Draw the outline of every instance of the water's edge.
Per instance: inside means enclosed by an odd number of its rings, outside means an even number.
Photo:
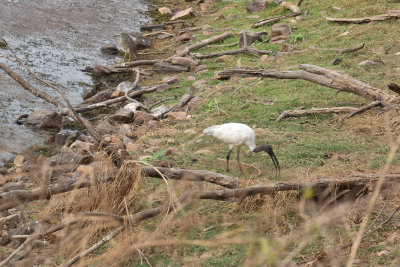
[[[72,1],[56,0],[21,1],[17,0],[0,0],[0,34],[14,49],[18,56],[36,73],[58,86],[64,88],[67,96],[74,105],[81,101],[81,93],[92,85],[91,76],[80,71],[86,66],[99,64],[106,65],[113,63],[118,59],[100,54],[100,47],[111,44],[119,46],[119,40],[115,35],[121,32],[135,33],[139,31],[140,25],[151,22],[151,18],[142,13],[147,10],[147,6],[139,0],[92,1],[88,0]],[[0,79],[0,165],[2,159],[7,158],[35,144],[42,144],[44,139],[43,134],[34,132],[26,127],[14,124],[15,120],[19,115],[41,109],[55,109],[51,105],[35,97],[26,91],[6,74],[2,73]],[[51,89],[45,87],[33,78],[28,76],[26,71],[16,63],[0,58],[0,62],[8,66],[37,88],[53,96],[58,97]],[[0,54],[11,56],[8,51],[0,48]]]

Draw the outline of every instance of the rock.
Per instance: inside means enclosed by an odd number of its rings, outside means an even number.
[[[6,220],[7,225],[9,228],[13,228],[17,227],[20,222],[21,222],[22,218],[21,214],[13,214],[8,216],[7,215]]]
[[[161,40],[165,40],[169,38],[173,37],[173,35],[168,33],[159,33],[161,34],[157,34],[155,37],[156,39]]]
[[[282,45],[281,52],[292,52],[294,49],[292,45],[285,43]]]
[[[172,15],[172,12],[170,8],[164,6],[164,7],[159,8],[158,10],[160,14],[165,15]]]
[[[277,23],[279,24],[274,24],[271,28],[270,36],[271,40],[273,43],[277,43],[284,42],[288,37],[291,33],[290,27],[285,24],[281,23]]]
[[[151,120],[145,123],[145,124],[148,128],[152,129],[156,127],[158,123],[159,122],[155,120]]]
[[[11,241],[8,234],[6,230],[0,229],[0,246],[5,246],[11,242]]]
[[[165,73],[170,73],[185,72],[189,70],[189,68],[176,65],[174,65],[164,62],[159,62],[153,65],[153,69],[158,72]]]
[[[100,48],[100,51],[105,54],[112,55],[117,55],[119,51],[117,47],[114,45],[106,45],[108,46],[104,46]]]
[[[4,186],[7,182],[7,181],[3,174],[0,174],[0,187]]]
[[[8,170],[2,167],[0,167],[0,174],[5,175],[9,175],[9,172],[7,171]]]
[[[339,63],[343,60],[339,58],[335,58],[331,63],[333,64],[331,65],[336,65],[341,64]]]
[[[177,76],[166,76],[168,77],[164,77],[162,81],[164,83],[170,84],[174,84],[179,82],[179,77]]]
[[[209,87],[209,83],[208,81],[204,79],[201,79],[197,81],[192,84],[193,88],[196,90],[203,90]]]
[[[110,134],[115,133],[117,132],[116,127],[109,123],[107,119],[103,119],[105,120],[100,121],[95,128],[98,131],[102,134]]]
[[[111,94],[111,98],[115,98],[120,97],[125,95],[125,92],[120,90],[116,90]]]
[[[70,135],[74,133],[74,131],[64,129],[54,135],[54,144],[59,146],[63,146],[65,143],[67,139]]]
[[[194,40],[194,39],[193,35],[192,35],[188,33],[184,33],[186,34],[179,35],[176,39],[176,43],[181,43],[188,42]]]
[[[110,116],[110,119],[114,121],[126,123],[132,122],[133,120],[134,115],[134,111],[129,109],[121,108],[123,109],[118,110],[118,112],[113,115]]]
[[[134,112],[139,109],[140,105],[141,104],[133,102],[131,103],[130,103],[124,106],[123,109],[125,109],[130,110]]]
[[[88,142],[84,142],[77,140],[70,146],[70,148],[71,150],[76,153],[80,155],[90,155],[92,154],[93,144]]]
[[[170,147],[166,150],[165,155],[165,156],[174,155],[178,155],[182,153],[176,148],[174,147]]]
[[[196,80],[196,77],[192,75],[188,76],[187,79],[188,81],[192,81]]]
[[[125,144],[126,146],[126,150],[129,151],[138,151],[142,150],[142,148],[140,144],[136,144],[132,142],[129,142]]]
[[[209,31],[205,31],[201,34],[204,36],[211,36],[213,33]]]
[[[81,160],[81,156],[65,146],[63,146],[58,154],[54,156],[49,159],[50,163],[51,166],[55,166],[69,164],[76,164]]]
[[[230,61],[232,60],[232,56],[228,55],[224,55],[219,57],[214,61],[219,62],[223,62]]]
[[[247,3],[246,8],[247,12],[251,13],[260,12],[264,10],[268,5],[268,0],[258,0],[254,1]]]
[[[183,121],[181,120],[186,120],[188,119],[186,115],[186,112],[170,112],[167,117],[172,120]]]
[[[361,62],[357,65],[362,66],[370,66],[378,64],[378,62],[370,60],[366,60]]]
[[[149,48],[152,46],[152,42],[150,38],[148,37],[142,36],[138,36],[136,39],[136,45],[138,50],[141,50]]]
[[[147,122],[151,120],[156,120],[156,117],[153,115],[146,112],[138,111],[136,111],[134,115],[134,123],[138,125],[142,125],[142,124]]]
[[[153,114],[156,118],[160,118],[162,114],[168,111],[170,107],[166,106],[167,105],[162,105],[158,107],[157,107],[152,110],[152,116]]]
[[[97,75],[110,74],[113,72],[108,68],[104,66],[100,65],[96,65],[92,70],[93,75]]]
[[[128,92],[135,89],[137,88],[134,88],[134,83],[132,82],[126,81],[124,81],[120,83],[117,86],[116,91]]]
[[[175,140],[173,139],[168,139],[167,142],[167,144],[174,144],[175,142]]]
[[[250,45],[256,41],[263,42],[263,38],[265,38],[268,36],[267,32],[263,32],[265,31],[261,32],[246,32],[246,34],[247,44]],[[240,34],[239,48],[244,46],[244,39],[243,34]]]
[[[192,7],[189,8],[176,13],[170,20],[172,21],[174,20],[186,18],[192,16],[194,16],[194,8]]]
[[[56,111],[46,110],[39,110],[33,112],[24,120],[24,124],[29,127],[33,127],[34,129],[45,130],[54,130],[59,131],[61,128],[62,121],[62,117],[55,112]]]
[[[177,65],[184,66],[190,68],[192,68],[198,65],[199,65],[199,63],[198,61],[188,57],[174,57],[171,59],[171,63]]]
[[[21,165],[23,164],[25,160],[24,156],[20,155],[16,155],[18,156],[15,156],[13,161],[14,165]]]

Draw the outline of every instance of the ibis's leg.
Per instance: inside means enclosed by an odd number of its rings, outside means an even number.
[[[226,171],[229,172],[229,163],[230,155],[232,151],[232,148],[230,148],[226,157],[226,161],[227,163],[226,167]]]
[[[241,174],[242,173],[243,175],[243,171],[240,163],[240,146],[238,146],[237,153],[237,160]]]

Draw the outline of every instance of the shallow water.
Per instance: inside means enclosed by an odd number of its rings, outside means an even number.
[[[65,90],[66,94],[72,103],[77,105],[81,100],[80,94],[92,84],[91,76],[80,71],[86,66],[99,64],[107,65],[122,59],[100,54],[100,47],[111,44],[119,46],[119,38],[114,36],[121,32],[137,33],[141,24],[150,23],[150,18],[142,13],[147,9],[143,1],[135,0],[39,0],[32,1],[25,0],[0,0],[0,34],[9,44],[20,58],[37,74]],[[43,108],[55,108],[49,104],[35,97],[25,90],[0,70],[0,160],[35,144],[42,144],[44,139],[43,135],[34,132],[24,126],[20,126],[13,123],[19,115]],[[17,64],[0,57],[0,61],[19,74],[36,88],[44,91],[53,96],[58,97],[51,89],[45,87],[33,78],[27,75],[27,71]],[[8,51],[0,48],[0,55],[11,56]]]

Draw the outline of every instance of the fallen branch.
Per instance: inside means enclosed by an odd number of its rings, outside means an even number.
[[[218,79],[226,79],[232,76],[262,77],[265,78],[290,79],[301,79],[332,88],[337,89],[358,95],[372,101],[380,101],[383,106],[388,105],[397,98],[396,97],[368,84],[360,81],[348,75],[335,71],[323,68],[318,66],[306,64],[303,64],[299,66],[302,70],[287,71],[275,71],[263,69],[254,70],[244,69],[228,69],[215,73],[215,77]]]
[[[368,23],[372,21],[382,21],[390,19],[396,19],[400,18],[400,10],[390,10],[385,14],[383,14],[374,16],[358,18],[339,18],[325,17],[325,19],[331,22],[346,23],[354,23],[358,24],[363,23]]]
[[[101,102],[86,106],[80,107],[75,107],[75,110],[79,113],[80,113],[98,108],[105,107],[127,100],[126,96],[122,96],[115,98],[111,99]],[[150,87],[144,87],[141,89],[132,92],[128,94],[130,98],[138,97],[144,94],[153,92],[157,90],[157,86],[152,86]]]
[[[42,199],[49,199],[53,195],[68,192],[77,189],[90,187],[91,183],[90,179],[79,179],[72,179],[66,182],[59,184],[53,184],[30,190],[15,190],[3,193],[0,194],[0,211],[6,210],[31,201]],[[229,188],[234,188],[238,187],[242,184],[238,179],[211,171],[176,169],[162,168],[160,167],[156,169],[149,167],[143,167],[143,171],[146,176],[158,178],[162,178],[161,174],[171,179],[177,180],[198,181],[204,181],[220,185]],[[109,178],[104,181],[108,182],[113,180],[113,178]]]
[[[226,32],[225,33],[212,37],[208,39],[203,40],[197,43],[187,47],[180,52],[166,59],[166,61],[168,61],[172,59],[174,57],[178,57],[183,56],[191,52],[192,51],[208,45],[212,43],[218,42],[232,36],[232,33]]]
[[[335,107],[331,108],[313,108],[309,110],[286,110],[282,112],[281,113],[276,120],[277,122],[289,117],[297,117],[311,115],[325,114],[334,113],[348,112],[357,111],[358,109],[359,108],[351,107]]]
[[[292,13],[285,15],[281,15],[265,19],[258,21],[252,24],[251,28],[255,28],[268,24],[276,23],[277,22],[284,18],[300,16],[301,14],[301,12],[292,12]]]
[[[212,183],[220,185],[231,189],[239,187],[243,184],[241,181],[233,177],[206,170],[193,170],[179,169],[169,168],[157,167],[157,170],[170,179],[176,180],[195,181],[203,181]],[[143,172],[147,176],[157,178],[162,178],[160,174],[153,168],[149,167],[142,167]]]
[[[65,264],[63,266],[67,267],[72,265],[77,262],[82,258],[88,255],[95,250],[100,247],[107,243],[115,237],[126,228],[124,224],[113,231],[108,235],[91,247],[85,251],[76,256],[71,259]]]
[[[204,53],[206,54],[198,53],[192,53],[191,56],[201,59],[204,58],[218,57],[224,55],[230,55],[242,53],[248,53],[257,56],[264,55],[264,54],[268,55],[273,53],[272,51],[266,50],[261,50],[253,48],[248,44],[247,38],[247,34],[244,30],[243,32],[241,32],[243,43],[243,47],[234,50],[218,52],[214,53]]]
[[[347,119],[348,119],[353,116],[361,113],[376,107],[381,106],[381,102],[379,101],[374,101],[357,109],[353,111],[352,111],[339,119],[339,121],[343,121]]]

